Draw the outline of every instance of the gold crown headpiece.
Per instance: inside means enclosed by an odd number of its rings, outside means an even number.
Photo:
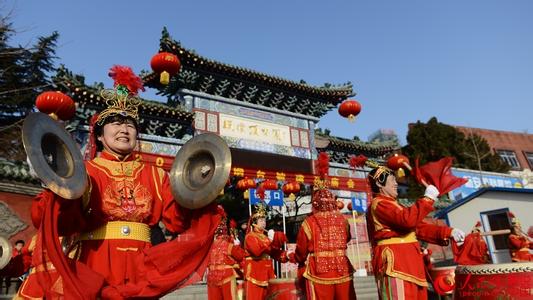
[[[138,122],[138,108],[142,101],[137,97],[129,95],[127,89],[122,86],[118,86],[117,89],[112,90],[108,89],[102,90],[100,94],[103,99],[105,99],[107,106],[108,107],[99,113],[96,123],[101,126],[105,119],[111,116],[116,115],[120,115],[130,117]]]
[[[252,219],[255,219],[253,220],[260,218],[266,218],[267,213],[266,206],[262,204],[257,204],[256,207],[256,212],[252,215]]]
[[[142,101],[136,96],[139,90],[144,90],[143,83],[141,79],[133,71],[130,67],[125,66],[115,65],[109,70],[109,75],[114,81],[114,85],[115,89],[110,89],[102,90],[101,97],[106,101],[107,107],[99,115],[96,121],[97,125],[102,125],[105,119],[114,115],[120,115],[130,117],[137,121],[138,121],[138,108]]]
[[[378,165],[377,168],[376,172],[371,176],[373,180],[374,179],[376,182],[380,177],[381,175],[386,174],[394,174],[394,172],[389,168],[385,166]]]

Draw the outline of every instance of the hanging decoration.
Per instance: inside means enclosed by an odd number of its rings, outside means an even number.
[[[405,172],[404,168],[408,168],[409,169],[410,164],[409,159],[407,156],[400,154],[396,153],[387,160],[387,167],[393,170],[396,170],[396,177],[401,178],[405,177]]]
[[[245,199],[249,199],[249,189],[251,188],[255,188],[256,186],[256,184],[254,180],[249,178],[243,178],[238,181],[236,185],[236,188],[242,191],[244,191],[244,195],[243,193]]]
[[[40,112],[48,114],[56,120],[60,119],[64,121],[71,119],[74,115],[76,109],[75,104],[71,97],[61,92],[57,91],[48,91],[44,92],[37,96],[36,101],[36,106]]]
[[[152,57],[150,64],[152,69],[156,72],[160,74],[160,83],[164,85],[168,84],[170,80],[170,76],[173,76],[177,74],[180,68],[181,64],[177,56],[174,54],[167,52],[160,52]]]
[[[283,185],[282,190],[286,196],[287,195],[288,195],[288,199],[293,202],[296,198],[296,194],[300,191],[300,187],[301,188],[299,183],[294,181],[295,182],[288,182]]]
[[[339,114],[344,117],[349,119],[350,123],[354,121],[356,116],[361,112],[361,105],[358,101],[354,100],[346,100],[339,106],[338,110]]]

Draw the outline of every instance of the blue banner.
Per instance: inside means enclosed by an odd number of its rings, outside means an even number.
[[[256,189],[249,189],[250,199],[250,203],[253,205],[258,203],[263,202],[270,206],[283,206],[284,202],[283,201],[283,192],[280,190],[265,190],[265,196],[263,200],[261,200],[257,194]]]
[[[357,212],[362,213],[366,213],[367,209],[367,203],[366,199],[361,199],[354,197],[352,199],[351,197],[352,205],[352,209]]]
[[[484,172],[475,171],[457,170],[452,167],[452,174],[455,176],[467,179],[469,181],[462,186],[451,191],[448,195],[451,200],[460,200],[475,192],[479,189],[486,186],[508,188],[523,188],[520,178],[510,176],[500,175]]]

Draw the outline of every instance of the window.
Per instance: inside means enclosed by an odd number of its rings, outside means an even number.
[[[524,153],[529,164],[530,169],[533,169],[533,152],[526,152]]]
[[[488,219],[491,232],[492,231],[506,229],[510,229],[511,227],[507,211],[502,212],[498,212],[490,214],[487,214]],[[491,237],[493,237],[494,243],[496,250],[504,249],[508,249],[508,235],[495,235]]]
[[[496,152],[498,153],[502,160],[508,164],[514,169],[519,169],[520,167],[518,160],[514,151],[504,150],[497,150]]]

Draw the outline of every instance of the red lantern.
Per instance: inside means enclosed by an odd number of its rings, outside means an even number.
[[[387,166],[391,169],[396,171],[396,177],[401,178],[405,176],[405,173],[404,168],[406,168],[410,170],[410,166],[409,159],[405,155],[399,154],[394,154],[394,155],[390,157],[387,161]]]
[[[347,205],[347,209],[351,211],[353,210],[352,205],[352,204],[350,201]]]
[[[387,161],[387,167],[388,167],[393,170],[397,170],[400,168],[406,167],[405,164],[410,165],[409,159],[405,155],[399,154],[394,154],[394,155],[390,157]]]
[[[300,184],[297,182],[287,182],[287,183],[283,185],[282,190],[283,191],[285,195],[289,195],[288,197],[290,201],[294,201],[296,198],[295,194],[299,192],[300,190]]]
[[[67,95],[61,92],[57,91],[48,91],[42,93],[37,97],[36,102],[36,107],[42,112],[51,115],[52,118],[57,119],[66,120],[70,119],[74,116],[75,112],[75,104],[73,100]]]
[[[240,190],[246,190],[250,188],[255,188],[256,186],[254,179],[244,178],[238,181],[236,187]]]
[[[283,185],[282,190],[284,193],[285,194],[289,194],[298,193],[300,190],[300,184],[297,182],[287,182],[287,183]]]
[[[180,68],[181,64],[177,56],[171,53],[165,52],[160,52],[152,57],[150,64],[151,64],[151,67],[155,72],[160,74],[160,83],[164,85],[168,85],[171,76],[173,76],[177,74]]]
[[[354,121],[356,116],[361,112],[361,106],[359,102],[355,100],[345,100],[340,106],[338,110],[339,114],[344,117],[349,119],[351,123],[352,122]]]
[[[336,202],[337,208],[338,210],[342,210],[344,207],[344,203],[342,201],[338,200]]]
[[[266,180],[263,182],[261,184],[265,190],[277,190],[278,188],[277,181],[269,179],[270,180]]]

